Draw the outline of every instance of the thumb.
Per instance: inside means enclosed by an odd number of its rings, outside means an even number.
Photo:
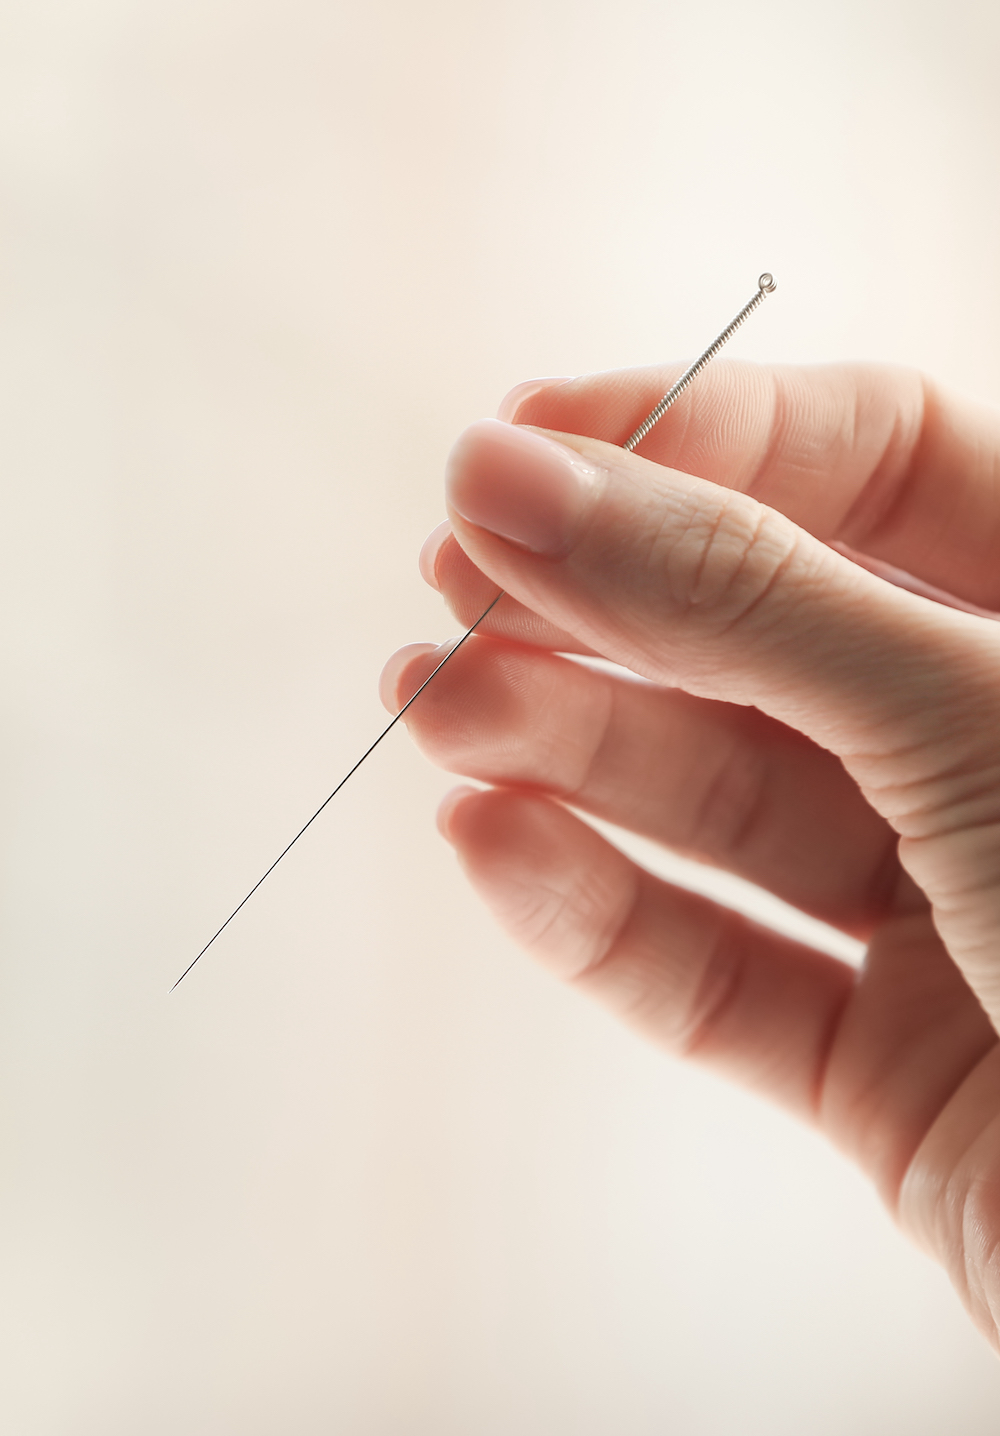
[[[588,438],[543,433],[484,419],[462,434],[448,462],[448,495],[455,535],[473,562],[522,603],[587,646],[650,678],[710,698],[754,705],[838,754],[872,804],[904,838],[901,855],[914,876],[981,955],[997,952],[1000,926],[1000,627],[895,588],[838,554],[774,510],[747,496]],[[983,933],[984,909],[969,894],[985,885],[998,907]],[[975,832],[959,860],[957,834]]]

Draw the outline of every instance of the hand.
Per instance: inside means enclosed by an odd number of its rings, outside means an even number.
[[[1000,624],[891,585],[828,545],[834,542],[901,568],[983,610],[1000,610],[1000,415],[950,398],[910,372],[858,367],[771,370],[719,363],[701,378],[632,456],[616,446],[670,386],[670,372],[642,371],[524,386],[505,401],[507,423],[480,421],[458,440],[447,469],[451,528],[431,536],[422,567],[467,624],[502,586],[508,596],[406,715],[417,742],[439,764],[492,785],[446,798],[439,821],[474,884],[511,935],[557,972],[677,1052],[711,1063],[813,1120],[869,1172],[904,1227],[943,1261],[979,1326],[1000,1346]],[[646,874],[569,811],[567,804],[742,875],[869,944],[860,972]],[[385,670],[382,694],[395,710],[440,658],[421,644],[401,651]],[[558,651],[603,654],[649,682],[613,676],[556,655]]]

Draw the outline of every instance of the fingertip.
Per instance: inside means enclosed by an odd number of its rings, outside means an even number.
[[[554,387],[571,382],[571,377],[561,376],[543,377],[525,381],[515,386],[502,399],[497,411],[497,419],[507,423],[516,423],[518,412],[526,402],[544,389]]]
[[[580,450],[530,426],[506,424],[485,418],[468,426],[453,446],[446,465],[445,486],[449,508],[462,520],[528,551],[549,557],[563,557],[572,545],[607,475],[605,470],[584,457]]]
[[[444,798],[440,804],[437,812],[436,819],[438,830],[445,839],[454,846],[455,842],[452,825],[452,820],[456,810],[468,797],[477,794],[480,790],[470,785],[460,785],[450,791]]]
[[[419,571],[425,582],[440,593],[441,587],[436,574],[437,561],[440,551],[452,531],[450,521],[445,519],[431,531],[421,548],[418,560]]]
[[[389,658],[379,677],[378,690],[380,700],[389,713],[395,716],[399,712],[402,705],[398,695],[402,676],[409,665],[415,658],[435,651],[437,645],[430,643],[412,643],[401,648]]]

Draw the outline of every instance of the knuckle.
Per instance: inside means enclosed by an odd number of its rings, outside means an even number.
[[[723,913],[703,958],[699,979],[690,992],[674,1041],[679,1056],[692,1057],[712,1049],[716,1034],[737,999],[745,973],[742,922],[736,914]]]
[[[658,901],[647,902],[653,889],[647,887],[647,901],[639,898],[629,918],[600,960],[581,973],[579,980],[624,1020],[666,1046],[678,1056],[690,1056],[711,1049],[717,1030],[738,997],[743,971],[741,918],[720,908],[706,927],[703,909],[685,919],[684,902],[673,911],[670,937],[665,937]]]
[[[523,946],[541,957],[554,960],[567,978],[577,980],[601,964],[613,948],[628,918],[635,900],[634,886],[618,891],[616,885],[603,882],[597,874],[579,872],[569,879],[525,881],[519,899],[508,910],[508,928]]]
[[[666,539],[667,553],[658,555],[668,574],[671,594],[675,602],[689,612],[700,612],[724,629],[740,623],[771,594],[795,553],[795,529],[778,514],[742,494],[725,494],[712,511],[695,505],[685,519],[679,536],[675,532]]]
[[[523,885],[515,898],[510,901],[506,914],[506,925],[516,939],[528,949],[544,950],[552,946],[559,938],[565,915],[565,899],[562,893],[540,883],[532,886]]]
[[[715,861],[736,861],[751,847],[767,813],[769,797],[768,766],[763,756],[744,744],[734,742],[720,756],[714,768],[699,778],[700,791],[695,793],[686,843],[693,850],[710,856]]]

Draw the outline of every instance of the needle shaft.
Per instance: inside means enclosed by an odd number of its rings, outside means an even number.
[[[266,879],[325,809],[346,783],[401,719],[411,705],[484,620],[504,595],[501,589],[484,611],[466,631],[350,769],[268,868],[175,982],[170,991],[175,989],[233,920]],[[710,346],[680,377],[623,445],[626,450],[633,451],[685,389],[714,357],[750,314],[776,286],[770,273],[764,273],[758,279],[758,291]]]
[[[280,853],[179,977],[170,989],[171,993],[205,954],[276,867],[315,821],[358,769],[402,718],[408,709],[438,673],[452,658],[493,609],[503,595],[500,590],[484,611],[454,645],[360,757],[341,779],[308,820]]]

